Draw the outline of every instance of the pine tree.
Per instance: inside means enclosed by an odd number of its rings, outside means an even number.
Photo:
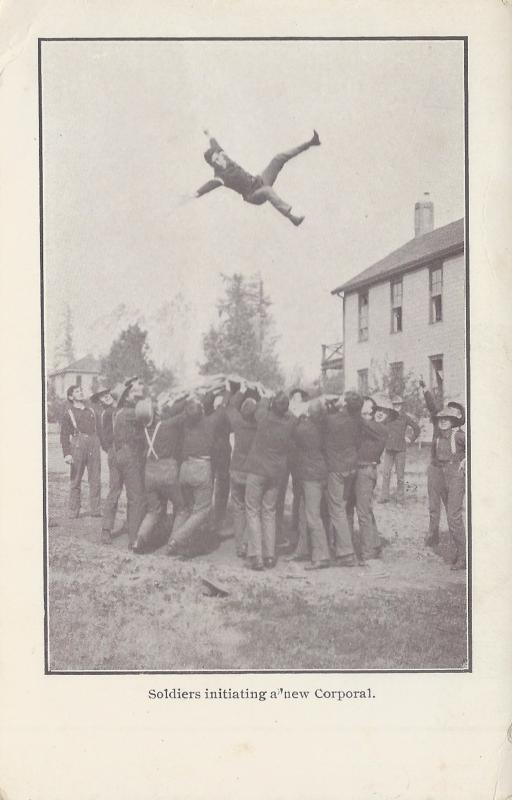
[[[211,326],[209,330],[203,337],[203,348],[206,360],[201,366],[201,372],[206,375],[221,372],[231,372],[238,373],[250,380],[259,380],[273,389],[282,385],[283,379],[278,359],[275,351],[276,337],[272,335],[273,322],[269,310],[272,301],[264,294],[263,283],[258,276],[248,280],[242,274],[236,273],[231,276],[221,275],[224,285],[224,295],[217,304],[219,323]]]
[[[69,304],[66,304],[63,310],[57,336],[57,341],[54,354],[54,365],[57,369],[72,363],[75,359],[74,351],[73,336],[74,329],[72,312]]]
[[[128,377],[137,375],[146,383],[150,383],[155,375],[155,366],[149,355],[149,346],[147,342],[147,332],[136,323],[121,332],[118,338],[113,342],[109,353],[102,361],[102,374],[108,385],[112,386]]]

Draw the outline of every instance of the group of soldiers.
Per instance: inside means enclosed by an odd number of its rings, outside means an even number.
[[[165,543],[168,555],[186,557],[197,553],[198,542],[211,548],[223,526],[228,501],[231,497],[236,553],[253,571],[274,568],[280,548],[294,551],[286,557],[306,562],[305,568],[313,570],[336,565],[344,567],[365,566],[369,559],[381,557],[382,541],[373,509],[378,466],[383,458],[382,503],[389,502],[390,477],[394,467],[397,475],[396,503],[405,503],[404,478],[407,445],[421,433],[415,418],[405,412],[402,398],[365,397],[350,389],[342,397],[330,396],[311,398],[301,389],[273,394],[260,384],[235,376],[223,377],[206,391],[149,397],[140,377],[130,377],[120,387],[98,391],[86,403],[80,386],[71,386],[61,428],[61,441],[65,459],[70,465],[69,515],[77,517],[80,510],[80,489],[85,467],[88,471],[91,514],[102,519],[101,541],[111,543],[119,499],[124,487],[127,503],[126,532],[133,553],[145,553]],[[429,525],[426,545],[438,545],[441,504],[445,506],[453,554],[452,569],[466,568],[466,549],[463,507],[465,484],[465,409],[455,402],[441,407],[422,383],[433,426],[431,462],[428,469]],[[109,492],[102,511],[100,505],[100,447],[108,454]],[[286,538],[283,524],[285,497],[291,476],[293,493],[291,537]]]

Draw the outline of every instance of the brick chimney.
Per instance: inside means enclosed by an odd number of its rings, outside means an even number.
[[[415,238],[422,236],[434,229],[434,207],[433,203],[430,199],[429,193],[425,191],[423,199],[415,204],[415,214],[414,218]]]

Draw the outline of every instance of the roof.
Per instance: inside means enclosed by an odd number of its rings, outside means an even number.
[[[101,370],[101,362],[90,354],[68,365],[53,371],[49,373],[49,377],[70,372],[83,373],[100,374]]]
[[[377,283],[402,272],[422,266],[437,259],[451,256],[464,251],[464,217],[421,236],[416,237],[335,289],[330,293],[350,292],[370,284]]]

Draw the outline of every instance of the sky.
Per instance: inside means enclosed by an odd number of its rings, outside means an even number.
[[[434,203],[436,228],[464,215],[463,42],[44,42],[42,49],[44,276],[49,367],[63,307],[68,303],[73,311],[76,356],[105,353],[119,329],[138,319],[148,327],[151,350],[158,364],[180,365],[181,378],[193,375],[202,356],[201,336],[216,319],[215,304],[222,290],[220,273],[260,274],[271,300],[281,362],[288,376],[300,369],[308,380],[319,375],[321,344],[342,340],[341,302],[331,290],[414,237],[414,204],[428,191]],[[180,198],[192,193],[212,176],[202,154],[207,145],[204,127],[217,137],[229,156],[254,175],[261,171],[275,154],[309,139],[316,127],[323,143],[288,163],[274,186],[295,212],[307,215],[298,229],[268,204],[254,207],[225,187],[180,206]]]

